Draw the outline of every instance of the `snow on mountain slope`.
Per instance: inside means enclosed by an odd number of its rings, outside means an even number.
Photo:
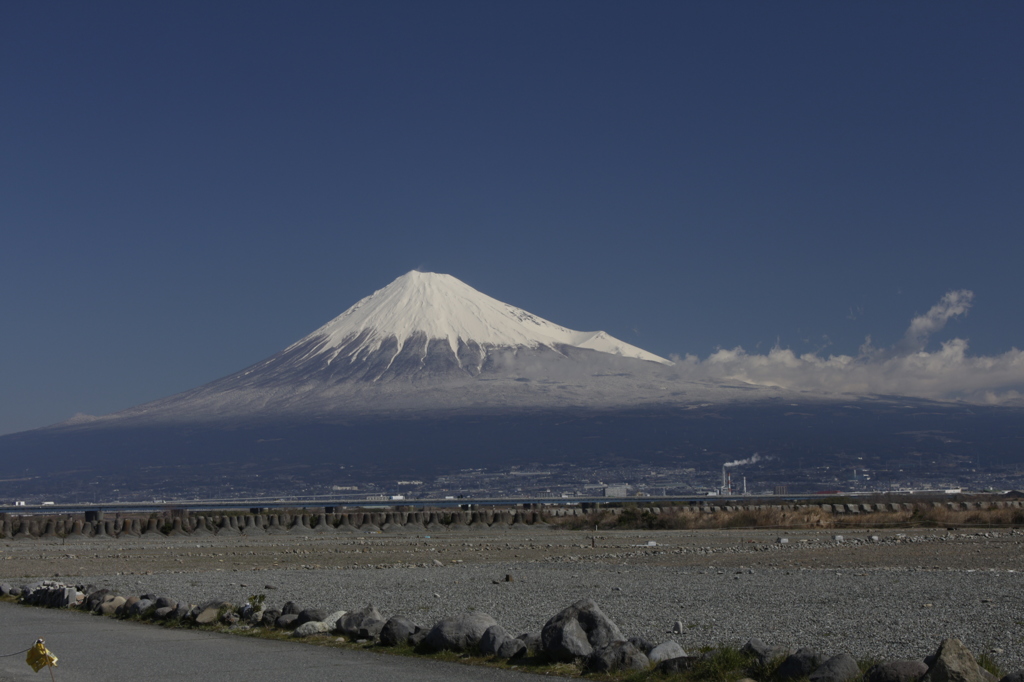
[[[189,391],[99,418],[98,423],[134,421],[202,422],[301,415],[305,417],[426,410],[495,409],[579,406],[606,407],[694,400],[691,390],[704,395],[710,387],[681,381],[673,363],[601,332],[573,331],[481,293],[450,275],[413,271],[355,304],[335,319],[275,355],[245,369]]]
[[[329,363],[342,359],[355,362],[379,351],[390,338],[396,341],[393,353],[396,358],[409,343],[422,343],[422,357],[427,354],[429,341],[444,340],[461,365],[460,344],[474,343],[482,348],[557,348],[563,345],[670,365],[669,361],[610,336],[603,331],[583,332],[565,328],[483,294],[450,275],[412,271],[358,302],[336,318],[289,348],[285,352],[306,345],[314,339],[323,341],[316,344],[315,356],[328,356]]]

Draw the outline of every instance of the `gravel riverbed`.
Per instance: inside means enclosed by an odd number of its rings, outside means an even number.
[[[82,563],[85,551],[97,562],[102,548],[124,570],[102,573],[62,572],[61,580],[110,588],[125,595],[149,592],[196,604],[219,598],[242,604],[251,595],[265,593],[269,607],[291,601],[328,612],[374,604],[384,616],[405,615],[424,625],[467,610],[485,611],[513,633],[539,631],[547,619],[579,598],[592,597],[628,636],[638,635],[656,643],[675,638],[686,650],[758,637],[772,645],[811,646],[828,656],[845,651],[860,659],[920,658],[933,652],[944,637],[960,637],[976,656],[987,652],[1006,672],[1024,670],[1024,574],[1020,569],[1022,534],[888,533],[874,546],[862,537],[839,545],[827,533],[795,533],[792,546],[778,546],[771,533],[662,532],[603,534],[599,540],[585,534],[556,532],[529,538],[490,537],[426,538],[344,538],[176,539],[157,546],[137,540],[51,549],[64,565]],[[13,543],[3,549],[27,561],[44,547],[26,548]],[[155,555],[178,564],[169,570],[144,570],[148,562],[161,566]],[[680,635],[669,632],[677,620],[683,625]]]

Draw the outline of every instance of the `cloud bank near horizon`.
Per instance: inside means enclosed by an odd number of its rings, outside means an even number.
[[[1024,353],[1016,348],[996,356],[970,356],[967,339],[955,338],[942,342],[938,351],[926,351],[930,337],[943,329],[949,320],[967,314],[973,302],[973,292],[968,290],[949,291],[926,313],[913,318],[902,339],[890,348],[875,348],[868,337],[856,356],[809,353],[798,355],[791,350],[777,346],[766,354],[750,354],[741,347],[719,350],[702,360],[694,355],[673,358],[684,378],[694,380],[739,381],[754,385],[792,390],[867,395],[899,395],[941,400],[959,400],[982,404],[1024,403]]]

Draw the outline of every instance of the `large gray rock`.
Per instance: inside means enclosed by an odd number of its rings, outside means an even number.
[[[327,633],[332,630],[332,625],[322,621],[307,621],[296,627],[292,634],[293,637],[308,637],[313,635]]]
[[[651,649],[647,656],[651,664],[656,664],[669,659],[681,657],[685,657],[687,654],[677,642],[671,640],[658,645]]]
[[[829,659],[812,672],[809,678],[810,682],[846,682],[860,676],[860,669],[855,659],[847,653],[841,653]]]
[[[943,641],[933,656],[929,657],[930,666],[920,682],[988,682],[986,672],[979,666],[971,653],[959,639],[950,638]]]
[[[281,629],[293,629],[298,618],[298,614],[281,614],[274,622],[274,627]]]
[[[542,646],[545,652],[556,660],[567,662],[590,655],[596,647],[602,647],[616,641],[621,641],[625,639],[616,625],[604,614],[592,599],[583,599],[568,607],[551,618],[544,626],[541,633]]]
[[[386,622],[376,608],[371,604],[362,609],[345,613],[336,623],[336,629],[347,636],[365,639],[375,638],[380,632]]]
[[[499,646],[495,655],[499,659],[509,659],[526,655],[528,651],[527,645],[520,639],[509,637]]]
[[[452,617],[444,618],[431,629],[423,640],[423,645],[430,650],[435,651],[447,650],[458,651],[465,651],[477,648],[480,641],[487,629],[497,624],[495,620],[487,614],[479,612],[473,612]]]
[[[97,607],[104,601],[107,595],[111,594],[111,590],[107,589],[100,589],[89,594],[85,603],[85,608],[90,611],[96,611]],[[3,586],[0,586],[0,594],[7,594],[3,590]]]
[[[1017,672],[1006,675],[999,680],[999,682],[1024,682],[1024,671],[1020,672]]]
[[[332,626],[332,630],[336,630],[338,621],[347,613],[345,610],[338,610],[327,615],[322,621],[325,622]]]
[[[279,609],[265,609],[261,618],[261,625],[268,628],[271,627],[275,627],[277,618],[283,615]]]
[[[877,664],[871,667],[865,674],[865,682],[915,682],[927,672],[928,666],[921,660],[901,660]]]
[[[202,625],[214,624],[218,622],[220,615],[234,608],[230,603],[223,601],[213,601],[205,604],[194,609],[195,613],[195,623]]]
[[[421,631],[421,627],[409,619],[402,616],[392,616],[384,625],[379,634],[380,643],[385,646],[395,646],[410,644],[410,637]]]
[[[304,609],[298,614],[298,618],[296,622],[296,628],[308,622],[317,621],[326,622],[326,615],[321,611],[317,609]]]
[[[799,649],[785,659],[776,671],[776,675],[778,679],[783,680],[794,679],[803,677],[807,677],[823,663],[823,659],[815,650],[806,647]]]
[[[147,610],[154,606],[154,602],[148,599],[139,599],[138,601],[132,604],[128,611],[128,616],[143,616]]]
[[[116,615],[118,611],[127,601],[125,597],[121,596],[112,595],[110,599],[103,602],[96,607],[96,612],[102,615],[109,616]]]
[[[510,639],[510,635],[501,626],[496,624],[488,628],[481,637],[478,645],[481,654],[491,656],[495,656],[505,640]]]
[[[615,641],[606,645],[595,647],[591,654],[585,658],[584,666],[587,671],[606,672],[620,670],[644,670],[650,667],[650,662],[646,655],[630,642],[626,641]]]

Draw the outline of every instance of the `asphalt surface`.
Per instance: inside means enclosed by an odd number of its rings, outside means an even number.
[[[225,682],[335,681],[354,682],[390,682],[408,680],[418,682],[494,682],[535,681],[538,677],[526,673],[446,663],[415,657],[395,656],[190,630],[165,628],[81,613],[0,603],[0,656],[29,648],[41,636],[49,649],[59,660],[53,671],[55,681],[104,682],[115,680],[146,682],[210,679]],[[0,657],[0,681],[50,680],[47,669],[34,673],[22,654]]]

